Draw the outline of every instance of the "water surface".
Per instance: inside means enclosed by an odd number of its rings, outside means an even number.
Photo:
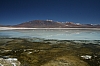
[[[96,30],[82,29],[32,29],[24,30],[20,29],[22,30],[0,30],[0,38],[6,37],[13,38],[35,38],[33,37],[39,38],[50,39],[65,40],[100,40],[100,30]]]

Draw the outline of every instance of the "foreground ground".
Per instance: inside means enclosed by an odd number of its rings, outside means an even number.
[[[98,40],[97,40],[91,41],[93,40],[87,41],[83,40],[80,41],[76,40],[78,41],[72,40],[61,40],[63,41],[57,40],[44,40],[40,42],[36,42],[34,38],[34,40],[32,39],[28,40],[30,39],[13,38],[4,38],[0,39],[0,57],[3,58],[5,56],[9,56],[11,58],[17,58],[20,63],[21,63],[20,66],[100,66],[100,51],[99,53],[100,47],[100,41]]]

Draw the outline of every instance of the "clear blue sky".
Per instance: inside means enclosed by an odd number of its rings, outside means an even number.
[[[74,23],[78,22],[83,24],[90,23],[96,24],[100,24],[100,0],[0,0],[0,24],[6,25],[10,25],[19,24],[27,21],[36,20],[43,20],[50,19],[55,21],[59,21],[63,22],[67,21],[76,22]]]

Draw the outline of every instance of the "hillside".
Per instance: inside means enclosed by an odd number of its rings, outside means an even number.
[[[66,27],[65,24],[52,21],[49,21],[45,20],[47,21],[41,20],[33,20],[35,21],[31,21],[19,24],[14,26],[15,27],[21,27],[34,28],[55,28]]]
[[[32,21],[24,22],[20,24],[14,25],[10,26],[12,25],[0,25],[0,27],[18,27],[31,28],[100,28],[100,24],[83,24],[71,22],[59,22],[51,20],[34,20]]]
[[[83,24],[71,22],[58,22],[50,20],[35,20],[26,22],[16,25],[12,26],[15,27],[20,27],[33,28],[100,28],[100,25],[88,24]]]

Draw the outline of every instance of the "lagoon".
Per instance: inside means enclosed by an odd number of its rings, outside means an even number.
[[[64,40],[100,40],[100,30],[96,30],[92,29],[94,30],[90,29],[15,29],[11,30],[0,30],[0,38],[38,38],[49,39]]]

